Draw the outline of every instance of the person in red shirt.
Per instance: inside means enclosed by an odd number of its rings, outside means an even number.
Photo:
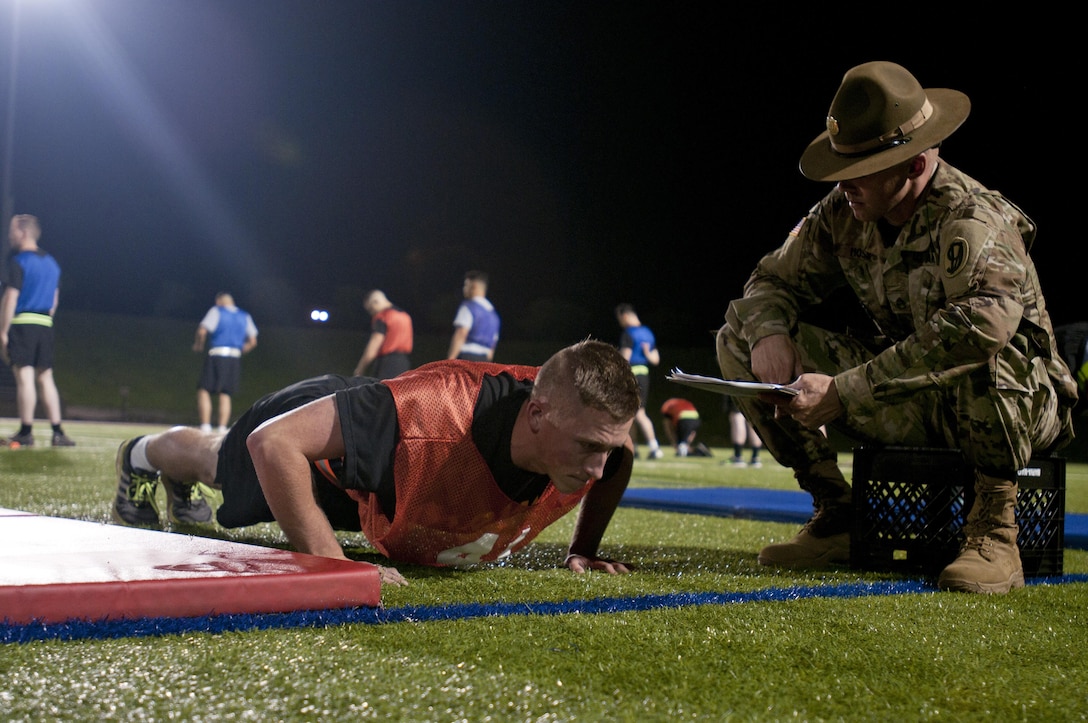
[[[528,544],[542,529],[580,505],[565,565],[578,574],[592,569],[618,575],[630,571],[626,564],[599,556],[600,541],[630,479],[634,456],[628,433],[640,403],[639,387],[625,358],[609,343],[587,340],[560,350],[539,367],[452,360],[432,362],[388,380],[331,375],[305,380],[258,400],[225,435],[181,427],[123,442],[116,455],[119,483],[113,509],[114,519],[126,525],[157,526],[155,495],[160,480],[165,488],[172,518],[175,506],[190,504],[192,487],[200,483],[222,490],[223,502],[215,513],[219,524],[231,528],[276,520],[296,550],[344,560],[334,529],[359,530],[388,559],[433,566],[462,565],[503,559]],[[397,570],[384,567],[383,581],[404,584]]]
[[[412,368],[410,356],[413,350],[414,337],[412,319],[408,313],[391,302],[383,291],[375,289],[367,293],[363,306],[371,317],[371,333],[366,347],[354,370],[354,376],[363,376],[371,366],[370,376],[379,379],[391,378]]]
[[[686,399],[680,398],[670,398],[665,401],[660,410],[664,421],[664,428],[668,439],[674,446],[678,457],[695,456],[709,457],[713,455],[703,442],[696,442],[696,436],[701,424],[701,419],[697,410],[693,403]]]

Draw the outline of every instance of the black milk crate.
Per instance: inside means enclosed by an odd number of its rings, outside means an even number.
[[[851,567],[862,570],[912,572],[936,575],[957,556],[966,519],[974,499],[973,472],[957,449],[890,447],[860,447],[853,450],[853,491],[854,519],[851,534]],[[1058,457],[1035,457],[1018,474],[1019,491],[1016,516],[1019,527],[1018,542],[1025,576],[1033,577],[1063,574],[1065,494],[1065,460]]]

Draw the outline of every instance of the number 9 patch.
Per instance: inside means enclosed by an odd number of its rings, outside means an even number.
[[[959,273],[967,266],[968,246],[967,241],[961,237],[955,237],[947,247],[944,254],[944,272],[947,277],[954,277]]]

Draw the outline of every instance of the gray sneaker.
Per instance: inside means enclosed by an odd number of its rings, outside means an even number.
[[[52,437],[52,446],[57,447],[72,447],[76,446],[76,442],[63,433],[54,433]]]
[[[163,474],[161,478],[167,495],[168,517],[174,524],[203,524],[211,522],[213,514],[212,510],[205,498],[200,483],[183,483],[174,480]]]
[[[159,473],[134,468],[131,464],[130,454],[131,448],[140,437],[136,437],[121,444],[116,457],[116,469],[119,481],[112,512],[113,519],[119,523],[132,526],[147,527],[156,527],[160,525],[160,519],[155,499],[159,477]]]
[[[6,439],[6,443],[10,448],[27,447],[34,446],[34,438],[32,433],[22,434],[17,433]]]

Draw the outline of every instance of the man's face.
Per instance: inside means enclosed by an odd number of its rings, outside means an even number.
[[[605,464],[610,453],[618,447],[622,447],[628,438],[632,422],[617,423],[604,411],[574,405],[574,411],[564,414],[554,409],[549,413],[545,412],[540,425],[539,450],[548,476],[559,491],[566,493],[578,491],[591,479],[599,479],[603,476]]]
[[[886,216],[907,197],[909,192],[908,163],[861,177],[838,182],[838,187],[846,196],[855,219],[864,222],[874,222]]]

